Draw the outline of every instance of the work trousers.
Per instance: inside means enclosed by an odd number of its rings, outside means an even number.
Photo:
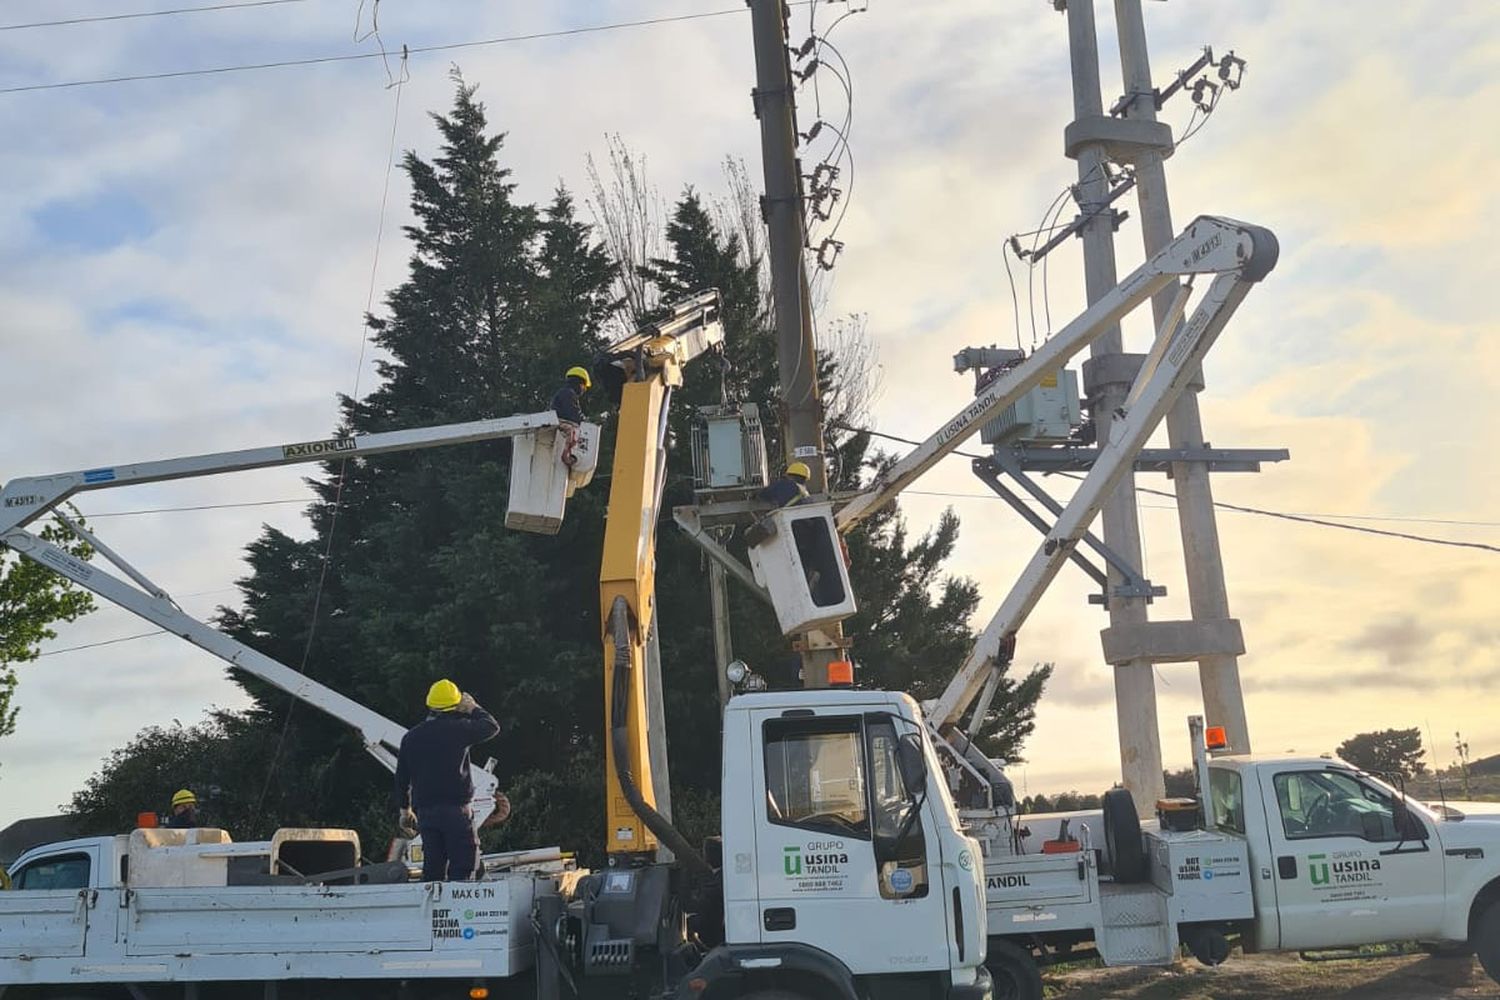
[[[422,877],[424,881],[458,881],[473,878],[477,864],[479,845],[477,835],[472,823],[472,812],[469,806],[440,805],[424,807],[417,811],[418,827],[423,849],[423,870]]]

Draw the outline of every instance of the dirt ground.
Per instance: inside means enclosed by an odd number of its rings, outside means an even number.
[[[1236,952],[1227,964],[1209,969],[1189,960],[1167,969],[1114,969],[1096,968],[1051,972],[1044,975],[1045,996],[1050,1000],[1460,1000],[1500,1000],[1500,986],[1487,977],[1475,959],[1434,958],[1426,956],[1307,963],[1291,955],[1243,955]]]

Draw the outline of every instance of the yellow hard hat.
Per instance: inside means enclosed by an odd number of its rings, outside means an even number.
[[[587,369],[581,366],[572,366],[566,373],[566,377],[571,378],[577,378],[581,380],[585,389],[591,389],[591,378]]]
[[[800,461],[794,461],[787,466],[785,472],[786,476],[799,477],[805,480],[810,478],[810,469],[806,464]]]
[[[173,808],[182,805],[197,805],[197,800],[195,795],[190,789],[181,789],[174,793],[171,800],[171,804]]]
[[[426,701],[427,708],[437,711],[448,711],[454,708],[460,703],[462,696],[458,687],[451,680],[443,679],[436,682],[430,687]]]

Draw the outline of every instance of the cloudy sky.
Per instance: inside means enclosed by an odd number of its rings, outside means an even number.
[[[432,153],[436,136],[424,112],[449,105],[451,62],[480,87],[524,198],[544,200],[559,181],[584,190],[586,154],[603,154],[610,132],[647,157],[652,180],[669,197],[687,183],[716,193],[726,155],[758,165],[749,20],[740,4],[653,0],[550,3],[384,0],[380,36],[394,50],[719,11],[698,19],[413,55],[398,107],[380,59],[0,95],[0,396],[6,404],[0,478],[318,437],[335,422],[334,393],[370,387],[370,367],[356,374],[393,123],[398,147]],[[1245,84],[1168,164],[1175,219],[1224,213],[1274,228],[1284,248],[1278,270],[1249,299],[1210,357],[1202,407],[1215,446],[1290,447],[1294,461],[1215,482],[1221,500],[1434,537],[1500,545],[1500,475],[1491,457],[1500,421],[1500,325],[1490,292],[1500,267],[1500,204],[1487,180],[1500,149],[1494,116],[1500,55],[1500,8],[1486,0],[1381,4],[1344,0],[1208,4],[1177,0],[1147,7],[1157,80],[1188,64],[1205,43],[1248,59]],[[885,374],[873,421],[886,433],[923,437],[968,394],[948,360],[962,346],[1017,341],[1001,248],[1007,234],[1032,229],[1074,170],[1060,150],[1071,108],[1064,19],[1042,0],[873,1],[833,35],[854,72],[854,187],[828,312],[866,314]],[[1256,748],[1323,752],[1359,730],[1416,725],[1434,734],[1445,765],[1455,728],[1481,753],[1500,752],[1500,555],[1225,512],[1220,517],[1233,613],[1242,620],[1249,650],[1241,662]],[[19,730],[0,745],[0,822],[52,810],[135,731],[244,701],[210,657],[166,636],[71,650],[151,630],[126,612],[106,608],[70,627],[21,675]],[[376,52],[359,0],[295,0],[246,9],[0,31],[0,88]],[[266,523],[301,533],[299,472],[276,470],[85,496],[82,506],[102,535],[200,616],[234,599],[242,546]],[[1023,633],[1017,659],[1058,664],[1020,779],[1029,791],[1102,788],[1117,777],[1111,677],[1097,654],[1103,614],[1086,603],[1087,580],[1066,569]],[[918,528],[952,504],[965,523],[953,570],[980,581],[987,618],[1037,542],[955,459],[923,481],[904,509]],[[1145,496],[1140,501],[1148,575],[1171,590],[1155,615],[1185,618],[1186,597],[1171,501]],[[1199,709],[1195,668],[1169,665],[1157,677],[1167,763],[1186,760],[1184,716]],[[1082,307],[1076,244],[1053,255],[1046,299],[1035,285],[1040,334]],[[153,8],[82,0],[7,0],[0,26]],[[395,174],[374,285],[384,291],[403,276],[406,187]],[[1107,4],[1100,4],[1106,106],[1121,92]],[[109,516],[159,507],[290,500],[263,507]],[[1134,219],[1119,232],[1121,273],[1141,259]],[[842,115],[841,89],[826,75],[819,87],[829,116]],[[1191,109],[1180,96],[1163,113],[1180,130]],[[1020,339],[1033,337],[1023,274]],[[1144,350],[1140,319],[1125,325],[1131,348]],[[826,26],[845,6],[825,0],[816,16]],[[805,37],[809,7],[796,7],[796,36]]]

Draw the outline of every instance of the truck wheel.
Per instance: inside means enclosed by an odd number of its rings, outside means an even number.
[[[1480,917],[1475,926],[1472,943],[1482,966],[1487,975],[1493,980],[1500,983],[1500,902],[1492,902]]]
[[[1139,883],[1147,878],[1147,861],[1138,817],[1131,793],[1125,788],[1112,788],[1104,794],[1102,803],[1105,846],[1114,879],[1120,883]]]
[[[1012,942],[1001,939],[990,939],[985,964],[993,978],[993,1000],[1042,1000],[1043,993],[1040,970],[1029,951]]]

